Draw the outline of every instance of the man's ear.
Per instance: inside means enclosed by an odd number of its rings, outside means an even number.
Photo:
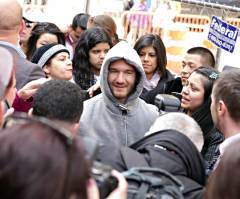
[[[21,25],[21,27],[19,33],[20,35],[22,33],[25,27],[25,23],[24,20],[22,20]]]
[[[0,131],[2,128],[2,126],[4,122],[4,108],[5,106],[3,101],[1,99],[0,102]]]
[[[48,78],[49,76],[50,72],[49,68],[51,67],[47,65],[46,64],[43,68],[43,70],[45,73]]]
[[[73,126],[73,131],[74,135],[76,135],[78,131],[79,123],[74,123]]]
[[[219,116],[224,116],[226,114],[227,110],[227,108],[225,104],[221,99],[218,103],[217,107],[217,111]]]

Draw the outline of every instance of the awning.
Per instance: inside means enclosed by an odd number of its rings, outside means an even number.
[[[209,2],[214,3],[225,5],[230,6],[240,7],[240,3],[239,0],[209,0]],[[200,2],[202,1],[200,0],[199,0]],[[207,0],[206,2],[208,2]]]

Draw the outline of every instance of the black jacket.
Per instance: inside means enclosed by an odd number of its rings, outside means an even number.
[[[150,167],[154,167],[164,169],[166,170],[181,180],[184,185],[184,190],[183,194],[186,199],[199,199],[203,198],[204,187],[205,183],[205,171],[204,162],[201,155],[198,151],[194,144],[184,135],[176,131],[172,130],[164,130],[145,137],[140,140],[129,147],[135,150],[136,156],[143,155],[147,161]],[[111,143],[107,145],[101,146],[100,151],[98,156],[98,160],[105,164],[107,164],[120,171],[120,172],[124,171],[128,168],[120,151],[121,146],[112,145]],[[160,147],[168,149],[169,150],[160,149]],[[126,147],[124,148],[126,149],[132,150]],[[153,145],[159,145],[156,147]]]
[[[169,172],[174,175],[181,180],[185,188],[183,194],[186,199],[190,199],[203,198],[204,187],[205,183],[205,168],[203,159],[201,155],[198,151],[194,144],[184,135],[174,130],[165,130],[153,134],[143,138],[134,144],[129,146],[144,155],[147,161],[151,167],[155,167],[167,170]]]
[[[164,91],[164,93],[169,94],[173,93],[171,92],[181,93],[182,91],[183,85],[182,87],[181,77],[178,77],[166,83]]]

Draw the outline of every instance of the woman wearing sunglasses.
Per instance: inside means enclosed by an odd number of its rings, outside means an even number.
[[[31,32],[35,24],[36,26],[37,22],[35,22],[31,21],[24,17],[23,16],[23,20],[25,25],[22,32],[20,34],[20,46],[23,52],[26,54],[27,50],[27,43],[31,34]]]

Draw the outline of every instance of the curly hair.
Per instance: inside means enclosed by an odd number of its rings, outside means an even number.
[[[53,80],[46,82],[38,88],[34,96],[33,105],[33,115],[37,116],[46,117],[52,119],[56,119],[62,121],[66,121],[71,123],[75,123],[79,122],[83,109],[83,100],[84,96],[79,86],[75,84],[68,81],[62,80]]]

